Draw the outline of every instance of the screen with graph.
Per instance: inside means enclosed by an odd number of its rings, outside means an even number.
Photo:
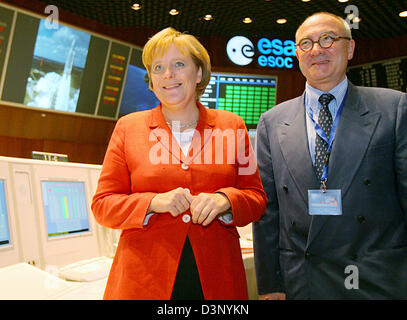
[[[89,226],[88,209],[84,182],[68,181],[41,181],[43,205],[45,214],[48,238],[85,233],[90,231]]]
[[[276,105],[277,76],[253,75],[218,73],[212,73],[210,81],[204,93],[200,99],[203,105],[209,108],[213,108],[231,111],[241,116],[245,122],[248,128],[255,129],[261,114]]]
[[[8,218],[6,199],[5,188],[5,182],[4,180],[0,180],[0,247],[11,244],[10,243],[10,236]]]

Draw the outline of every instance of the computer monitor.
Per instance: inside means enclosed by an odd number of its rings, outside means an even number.
[[[84,182],[80,181],[41,181],[43,205],[44,209],[48,238],[52,238],[77,234],[82,234],[90,232],[89,220],[86,195]]]
[[[0,247],[10,245],[11,241],[10,240],[10,234],[8,214],[6,199],[5,188],[5,183],[4,179],[0,179]]]
[[[20,243],[17,230],[17,220],[16,213],[14,209],[14,201],[13,192],[11,192],[12,180],[10,176],[9,164],[6,157],[0,157],[0,267],[3,267],[21,262],[22,257],[21,256]]]
[[[88,170],[88,165],[30,160],[34,163],[32,167],[34,182],[35,197],[37,201],[37,207],[39,230],[39,237],[41,256],[40,267],[45,268],[50,265],[60,267],[82,260],[100,256],[100,252],[95,222],[90,209],[91,194]]]

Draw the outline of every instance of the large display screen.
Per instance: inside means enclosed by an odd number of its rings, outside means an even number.
[[[0,3],[0,70],[5,70],[0,81],[0,101],[9,102],[13,105],[46,109],[55,111],[90,115],[117,119],[124,79],[126,75],[131,46],[59,23],[56,27],[52,27],[46,19],[42,19],[14,10],[3,8]]]
[[[142,63],[141,56],[142,50],[133,49],[129,64],[120,107],[119,116],[138,111],[148,110],[156,107],[159,103],[159,101],[153,92],[149,88],[148,74]]]
[[[41,181],[43,205],[47,229],[47,235],[52,238],[62,236],[89,232],[89,225],[88,210],[84,182],[62,181]]]
[[[62,25],[57,29],[47,28],[43,18],[40,22],[33,55],[32,64],[27,81],[24,104],[28,106],[38,107],[70,112],[75,112],[81,87],[82,77],[86,63],[90,39],[90,35],[78,30]]]
[[[405,57],[400,57],[372,63],[349,67],[347,71],[347,78],[355,85],[361,86],[389,88],[407,93],[407,56]]]
[[[148,87],[147,73],[142,63],[141,57],[142,49],[71,27],[60,22],[56,28],[50,27],[49,21],[0,4],[0,100],[13,105],[22,106],[115,119],[128,113],[150,109],[156,107],[159,101]],[[274,106],[276,102],[277,76],[215,73],[200,100],[206,107],[228,110],[238,114],[243,118],[248,128],[256,128],[258,120],[261,114]]]
[[[277,77],[273,76],[215,73],[212,73],[210,82],[200,100],[205,107],[226,110],[236,113],[242,117],[246,124],[247,128],[256,128],[260,115],[276,105]]]
[[[5,184],[4,180],[0,180],[0,247],[6,245],[10,244],[10,236],[9,227],[8,216],[6,200],[5,188]]]

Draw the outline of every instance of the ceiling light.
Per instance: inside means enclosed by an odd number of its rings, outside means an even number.
[[[252,23],[253,20],[249,17],[247,17],[243,19],[243,22],[249,24],[247,23]]]
[[[345,3],[343,2],[348,2],[350,0],[338,0],[338,2]]]
[[[310,0],[300,0],[303,2],[308,2],[312,0]]]
[[[170,15],[178,15],[179,13],[179,11],[175,9],[171,9],[169,12]]]
[[[279,24],[283,24],[287,23],[287,19],[283,18],[282,18],[275,21]]]
[[[203,19],[207,21],[214,19],[212,18],[214,17],[210,14],[206,14],[208,15],[205,15]]]
[[[399,16],[404,18],[407,17],[407,11],[402,11],[404,12],[401,12],[400,11]]]
[[[141,9],[141,5],[137,3],[134,3],[131,8],[131,9],[136,10],[140,10]]]

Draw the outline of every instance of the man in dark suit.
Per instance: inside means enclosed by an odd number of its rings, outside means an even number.
[[[255,263],[260,299],[407,299],[407,94],[389,89],[355,87],[346,78],[347,63],[353,56],[355,44],[348,24],[341,18],[328,13],[317,13],[306,19],[296,32],[296,53],[301,71],[307,80],[304,95],[280,104],[262,115],[257,128],[257,158],[262,179],[268,198],[266,215],[253,226],[254,236]]]

